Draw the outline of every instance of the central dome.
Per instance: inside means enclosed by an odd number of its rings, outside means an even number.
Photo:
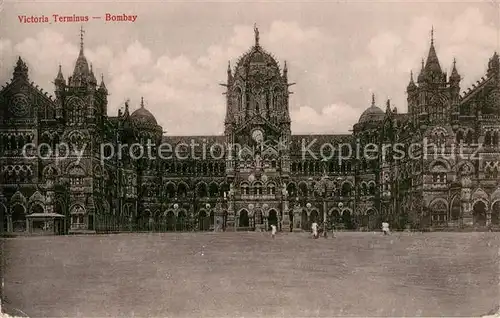
[[[238,61],[236,66],[235,73],[241,75],[241,76],[252,75],[252,70],[257,69],[265,68],[272,71],[272,73],[280,74],[280,70],[279,65],[275,58],[271,54],[267,52],[260,46],[259,41],[259,32],[257,28],[255,28],[255,44],[251,47],[249,51],[242,56]]]

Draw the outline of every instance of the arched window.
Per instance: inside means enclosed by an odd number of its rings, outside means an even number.
[[[432,166],[431,171],[434,183],[446,183],[447,181],[447,170],[446,166],[442,163],[441,162],[437,162]]]
[[[289,196],[291,197],[295,197],[297,193],[297,191],[296,187],[294,183],[289,183],[287,186],[287,191]]]
[[[348,182],[344,182],[342,185],[341,196],[346,197],[346,196],[350,196],[351,194],[352,189],[352,185]]]
[[[266,92],[266,111],[268,116],[270,117],[271,109],[271,97],[269,92]]]
[[[210,197],[214,197],[218,196],[219,192],[218,185],[215,183],[211,183],[209,189],[209,193]]]
[[[299,184],[299,189],[301,197],[302,196],[308,196],[308,188],[306,183],[303,182]]]
[[[257,195],[262,195],[262,184],[260,182],[256,182],[254,185],[254,194]]]
[[[207,187],[205,183],[201,183],[199,184],[198,185],[198,189],[197,193],[199,198],[207,197],[208,195]]]
[[[279,103],[280,91],[278,87],[276,87],[273,92],[273,100],[272,107],[274,110],[278,109],[279,105]]]
[[[274,183],[270,183],[269,185],[268,183],[268,188],[267,190],[269,195],[275,195],[275,185]]]
[[[245,114],[247,117],[250,107],[250,95],[248,89],[247,87],[245,97],[246,106],[245,110]]]
[[[243,98],[241,89],[239,87],[235,89],[235,97],[237,109],[238,111],[242,111],[242,98]]]
[[[468,130],[466,136],[466,143],[470,145],[471,144],[473,143],[473,134],[472,130]]]
[[[244,195],[248,195],[249,193],[249,188],[248,183],[245,182],[241,184],[241,193]]]
[[[484,140],[484,144],[488,146],[492,144],[492,136],[490,131],[486,131],[485,134]]]
[[[374,182],[370,182],[369,185],[369,194],[371,195],[375,195],[376,189],[375,183]]]

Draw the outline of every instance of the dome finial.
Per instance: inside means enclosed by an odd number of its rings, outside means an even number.
[[[372,102],[371,106],[375,106],[375,95],[376,94],[372,93]]]
[[[141,99],[141,105],[140,103],[141,108],[144,108],[144,100],[142,96]]]
[[[434,29],[432,24],[431,31],[431,44],[434,44]]]
[[[129,101],[131,100],[127,99],[125,103],[125,113],[127,113],[128,115],[129,111]]]
[[[83,52],[84,44],[83,34],[86,32],[83,29],[83,24],[80,29],[80,48]]]
[[[256,23],[254,23],[254,28],[255,42],[255,46],[259,47],[259,40],[260,36],[259,35],[259,31]]]

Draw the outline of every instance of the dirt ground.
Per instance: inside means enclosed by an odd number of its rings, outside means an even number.
[[[120,316],[153,317],[296,317],[367,316],[480,316],[489,312],[500,303],[500,262],[499,253],[500,233],[395,233],[389,237],[377,233],[338,232],[336,238],[314,240],[306,233],[279,233],[273,241],[268,233],[238,233],[121,234],[94,236],[26,237],[4,240],[5,278],[4,298],[7,307],[20,310],[31,317],[115,317]]]

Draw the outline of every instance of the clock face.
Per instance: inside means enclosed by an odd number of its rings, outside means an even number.
[[[263,132],[261,130],[257,129],[255,130],[254,130],[252,134],[252,138],[257,142],[262,142],[263,140]]]
[[[10,103],[10,111],[16,116],[20,117],[26,115],[28,111],[28,99],[22,94],[17,94],[12,97]]]

